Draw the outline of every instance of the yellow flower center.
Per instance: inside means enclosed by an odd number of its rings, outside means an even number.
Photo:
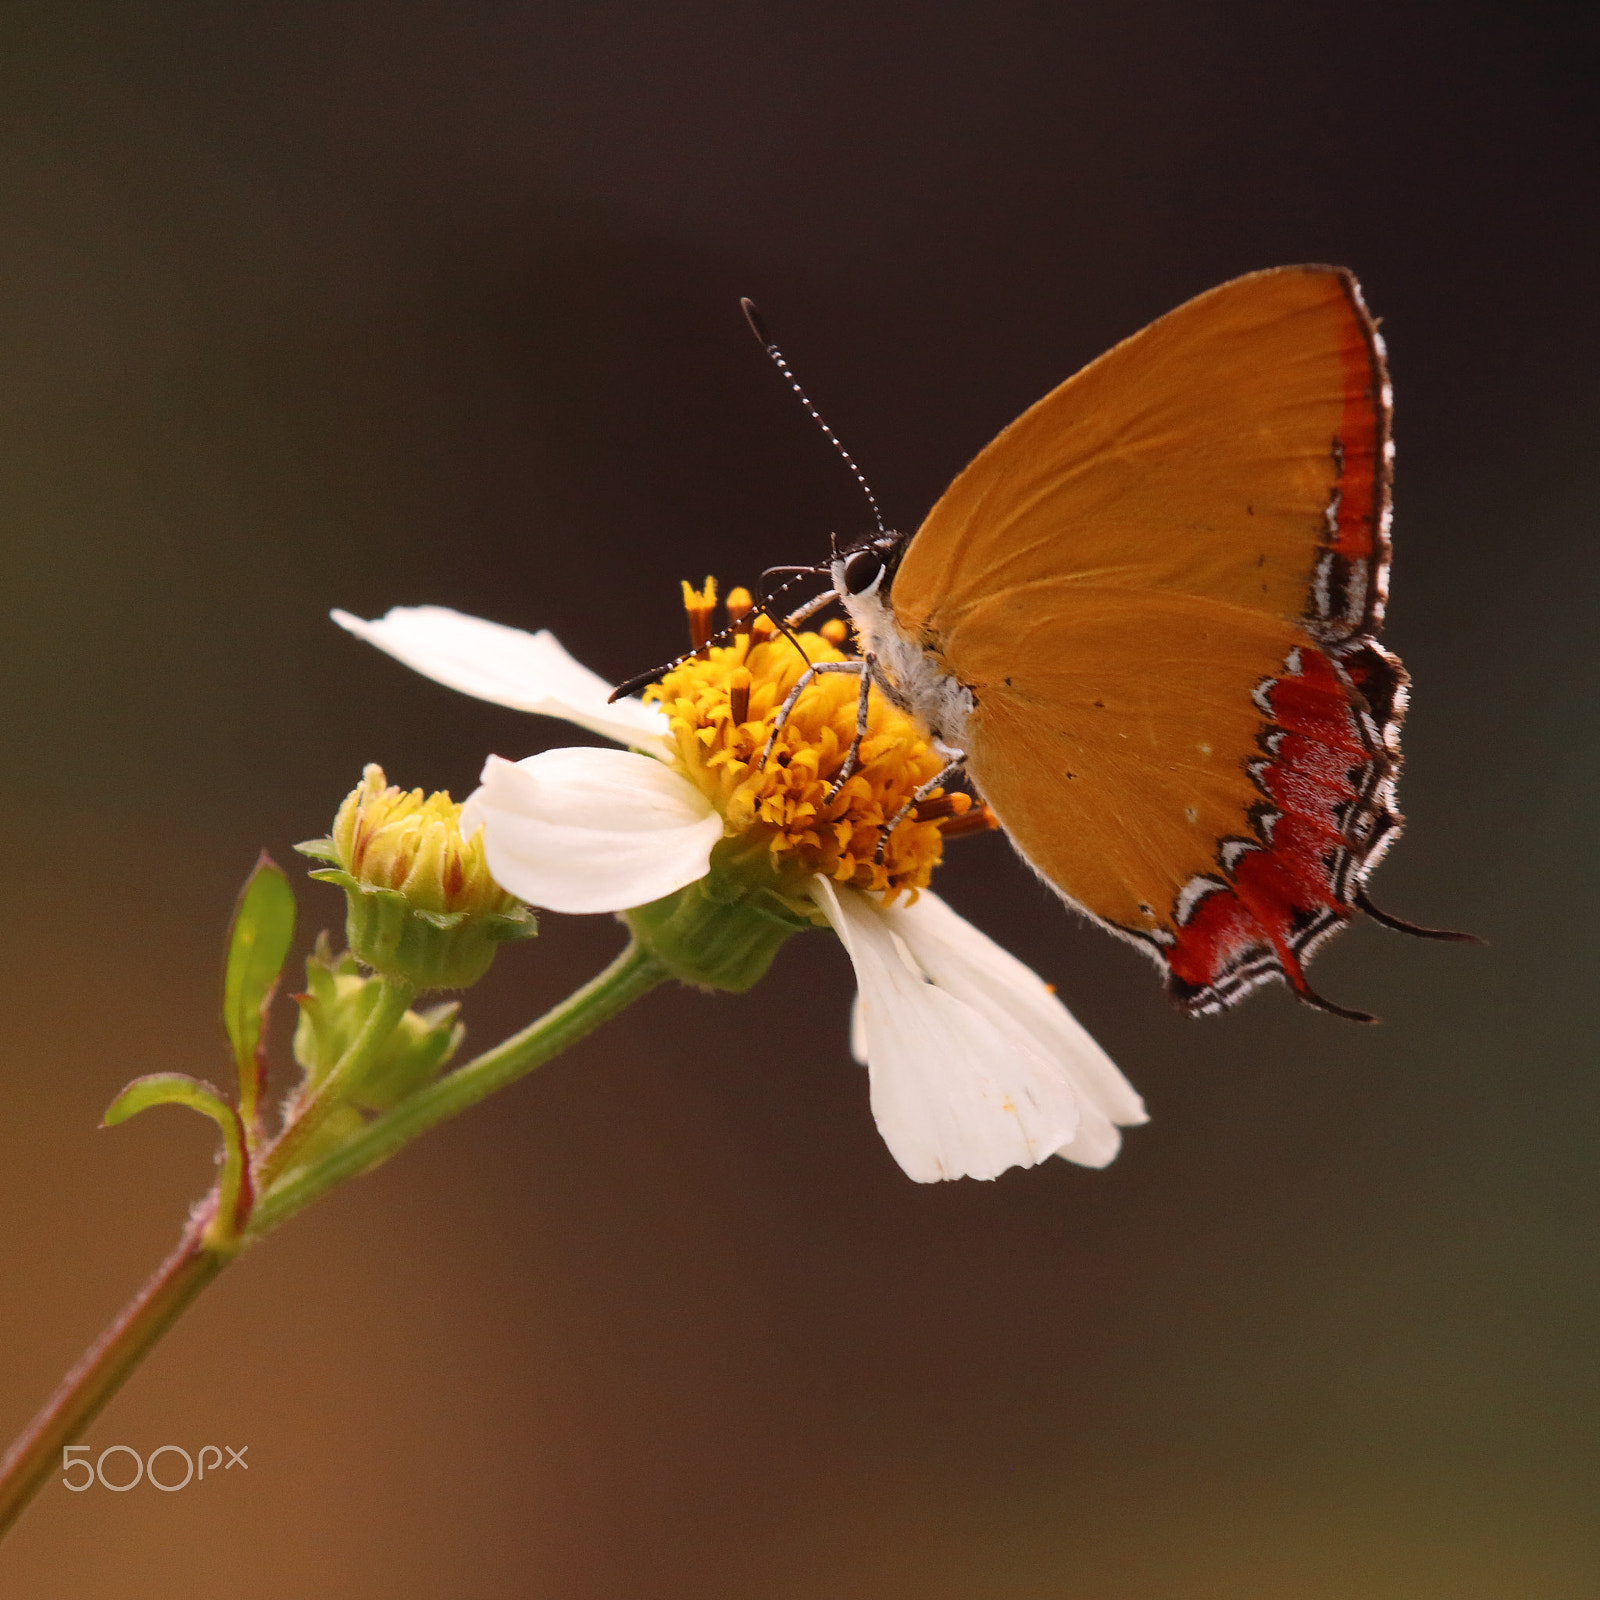
[[[866,731],[852,775],[832,794],[856,734],[861,679],[854,673],[822,673],[808,684],[784,721],[764,765],[758,765],[785,700],[809,665],[850,660],[837,646],[846,636],[841,624],[797,634],[797,643],[778,634],[766,616],[750,619],[750,596],[738,588],[728,595],[728,613],[740,630],[726,643],[704,647],[644,693],[668,715],[678,768],[710,799],[725,820],[727,834],[765,845],[774,872],[799,893],[804,879],[818,873],[893,897],[925,887],[942,854],[945,831],[974,809],[969,796],[935,790],[884,837],[887,826],[943,765],[914,722],[875,691],[869,696]],[[701,593],[684,585],[692,642],[703,647],[716,588],[710,579]]]

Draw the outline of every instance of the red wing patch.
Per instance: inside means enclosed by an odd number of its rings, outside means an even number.
[[[1172,994],[1185,1009],[1198,1014],[1225,1009],[1263,981],[1282,976],[1302,999],[1348,1016],[1365,1017],[1325,1003],[1309,989],[1302,966],[1317,944],[1353,916],[1355,896],[1401,826],[1393,797],[1408,679],[1396,658],[1363,638],[1329,654],[1308,645],[1292,652],[1281,675],[1261,685],[1257,698],[1273,719],[1262,738],[1264,754],[1251,768],[1264,800],[1256,810],[1257,838],[1225,841],[1221,854],[1222,875],[1186,886],[1177,937],[1163,949]]]

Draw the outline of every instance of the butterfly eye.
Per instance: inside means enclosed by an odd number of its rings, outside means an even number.
[[[863,594],[874,588],[884,569],[883,559],[873,549],[863,549],[852,554],[845,563],[843,576],[845,591],[852,596]]]

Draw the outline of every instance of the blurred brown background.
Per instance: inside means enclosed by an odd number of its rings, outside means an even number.
[[[1176,1017],[1138,955],[1071,921],[993,839],[963,847],[939,887],[1049,977],[1146,1094],[1155,1119],[1101,1175],[1056,1163],[988,1185],[912,1186],[879,1144],[846,1045],[849,966],[822,936],[791,943],[768,982],[740,1000],[661,992],[605,1034],[303,1217],[219,1283],[92,1430],[90,1445],[249,1445],[248,1466],[174,1494],[45,1491],[0,1557],[5,1596],[635,1600],[1576,1600],[1599,1593],[1593,824],[1597,373],[1594,64],[1578,6],[391,3],[98,6],[67,1],[0,15],[0,467],[7,828],[0,1148],[0,1433],[11,1434],[168,1245],[210,1171],[207,1127],[173,1110],[103,1133],[97,1117],[125,1078],[167,1067],[222,1076],[218,946],[236,887],[262,844],[287,862],[373,758],[400,781],[469,790],[486,751],[519,756],[572,734],[448,694],[338,633],[325,612],[432,600],[559,635],[599,671],[620,677],[678,649],[677,579],[810,558],[864,520],[849,483],[750,342],[735,297],[754,294],[897,523],[914,523],[967,456],[1046,387],[1171,305],[1245,269],[1308,259],[1353,265],[1389,338],[1399,404],[1398,558],[1389,638],[1416,675],[1402,841],[1376,882],[1382,904],[1489,936],[1481,952],[1355,929],[1317,963],[1321,987],[1386,1019],[1361,1030],[1265,994],[1221,1020]],[[594,971],[620,943],[614,924],[552,917],[468,1001],[472,1039],[485,1045]],[[338,918],[334,891],[302,885],[304,934]]]

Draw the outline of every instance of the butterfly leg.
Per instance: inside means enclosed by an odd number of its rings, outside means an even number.
[[[936,737],[930,742],[934,751],[945,759],[946,763],[932,779],[920,786],[883,829],[874,854],[874,864],[882,865],[888,840],[894,829],[912,813],[914,807],[961,770],[965,762],[965,752],[947,745]]]
[[[869,670],[864,661],[849,661],[816,663],[807,667],[778,709],[772,730],[756,764],[756,771],[764,770],[779,737],[803,691],[817,677],[826,673],[862,673],[864,682],[862,702],[865,706],[865,684]],[[859,734],[856,743],[852,748],[852,755],[859,742]]]
[[[831,802],[840,792],[858,766],[860,748],[868,730],[869,698],[877,667],[876,655],[869,653],[861,661],[861,666],[856,729],[849,749],[835,781],[826,795],[824,804]]]

